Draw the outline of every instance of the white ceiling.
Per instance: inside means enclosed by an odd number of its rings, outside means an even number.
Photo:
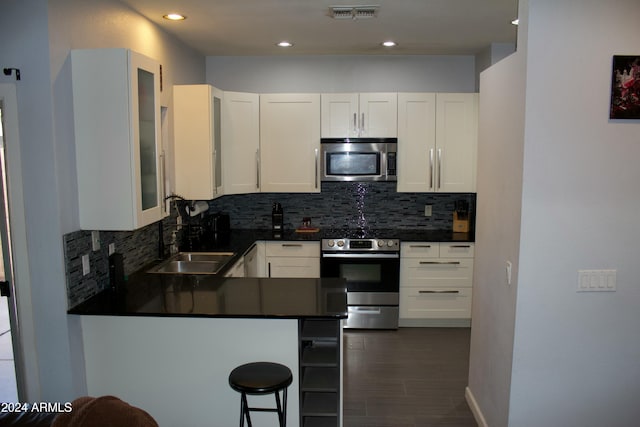
[[[461,55],[475,54],[493,43],[515,43],[516,27],[510,23],[517,16],[517,0],[274,0],[121,0],[204,55],[298,55],[387,54],[420,55],[432,54]],[[330,17],[329,6],[379,5],[379,12],[376,18],[353,20],[335,20]],[[177,12],[188,16],[185,21],[173,22],[162,19],[163,14]],[[274,44],[286,39],[296,44],[291,48],[279,48]],[[396,41],[398,46],[391,49],[382,47],[380,43],[388,39]]]

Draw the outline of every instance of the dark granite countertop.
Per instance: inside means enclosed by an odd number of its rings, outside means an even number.
[[[182,275],[138,273],[129,278],[126,289],[120,292],[105,291],[68,311],[69,314],[87,315],[130,316],[257,318],[347,318],[346,289],[343,279],[281,278],[229,278],[207,275]]]
[[[449,242],[474,242],[475,238],[474,233],[458,233],[451,230],[400,229],[379,229],[368,231],[366,235],[348,236],[343,236],[344,232],[339,230],[323,229],[315,233],[299,233],[294,230],[286,229],[276,234],[270,230],[234,229],[229,233],[207,243],[193,250],[205,251],[209,250],[238,252],[243,253],[256,241],[319,241],[324,238],[356,237],[368,237],[373,236],[386,239],[395,238],[404,241]]]
[[[178,275],[145,273],[149,266],[130,276],[125,290],[121,292],[104,291],[68,311],[69,314],[92,315],[169,316],[269,318],[303,318],[308,317],[331,318],[347,318],[345,283],[340,279],[227,278],[221,276],[257,241],[319,241],[323,238],[334,238],[342,236],[335,230],[321,230],[316,233],[300,233],[286,229],[279,233],[268,230],[236,229],[196,248],[182,248],[188,251],[228,251],[236,254],[218,275]],[[396,229],[380,229],[371,232],[378,238],[396,238],[403,241],[452,242],[474,242],[474,233],[455,233],[450,230]]]

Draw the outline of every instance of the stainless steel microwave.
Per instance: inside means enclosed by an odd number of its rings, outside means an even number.
[[[326,138],[321,140],[321,181],[397,181],[397,164],[396,160],[397,148],[397,138]]]

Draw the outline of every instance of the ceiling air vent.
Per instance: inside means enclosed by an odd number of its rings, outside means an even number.
[[[353,20],[360,19],[372,18],[377,17],[379,6],[331,6],[330,9],[330,16],[335,19],[349,19]]]

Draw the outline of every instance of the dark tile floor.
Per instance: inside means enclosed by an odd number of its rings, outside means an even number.
[[[477,425],[465,400],[464,391],[467,384],[470,328],[402,328],[396,331],[345,330],[344,379],[344,427],[434,427],[438,426],[457,427],[473,427]]]

